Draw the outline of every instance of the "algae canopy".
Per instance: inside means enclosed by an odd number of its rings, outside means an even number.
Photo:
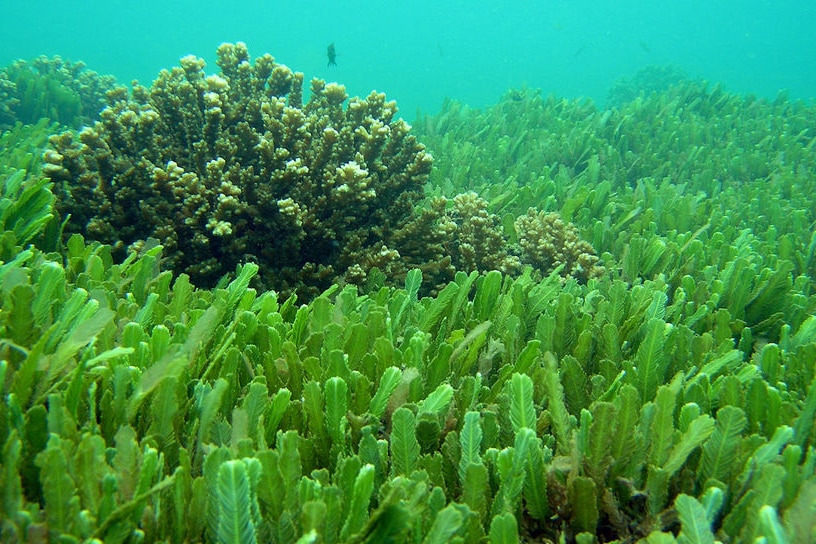
[[[727,86],[695,79],[676,66],[652,66],[612,85],[607,106],[523,87],[509,89],[492,105],[476,108],[454,98],[409,124],[381,91],[352,97],[343,84],[305,76],[267,53],[253,58],[244,42],[218,46],[214,70],[194,54],[159,72],[152,84],[126,86],[79,63],[49,56],[17,61],[0,70],[0,542],[377,542],[641,542],[815,542],[816,528],[816,104],[781,94],[772,99],[730,91]],[[322,65],[329,42],[338,73],[353,55],[331,38],[315,47]]]

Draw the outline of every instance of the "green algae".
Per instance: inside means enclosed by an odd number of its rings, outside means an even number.
[[[0,275],[0,490],[0,529],[4,540],[202,541],[326,542],[571,541],[580,542],[805,541],[815,533],[812,501],[816,491],[816,332],[814,282],[812,117],[814,107],[799,103],[758,101],[695,85],[636,100],[622,110],[597,111],[593,106],[517,91],[486,113],[451,104],[440,116],[419,123],[437,163],[428,191],[447,194],[475,188],[504,216],[533,206],[563,213],[603,252],[607,274],[582,284],[560,278],[460,273],[434,297],[421,297],[422,273],[411,271],[403,288],[388,288],[374,273],[366,288],[334,286],[305,306],[248,288],[258,268],[250,263],[212,290],[195,289],[187,277],[161,270],[161,245],[114,263],[110,247],[73,236],[57,251],[39,246],[37,221],[25,243],[6,233]],[[26,179],[38,179],[35,164]]]

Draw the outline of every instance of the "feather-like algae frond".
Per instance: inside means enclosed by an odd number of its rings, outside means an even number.
[[[251,544],[257,542],[257,520],[258,507],[256,501],[256,489],[261,469],[260,463],[255,459],[228,460],[218,468],[218,482],[215,496],[210,499],[217,503],[218,520],[216,537],[218,542],[222,544]]]

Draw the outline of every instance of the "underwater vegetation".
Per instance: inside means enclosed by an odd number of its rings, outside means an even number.
[[[480,112],[449,100],[439,115],[418,121],[413,130],[436,157],[429,187],[431,194],[454,194],[471,189],[490,202],[490,211],[509,221],[532,207],[555,212],[576,225],[580,233],[598,253],[621,264],[627,281],[654,277],[673,261],[685,260],[685,274],[713,263],[696,262],[689,254],[699,242],[706,244],[722,236],[727,246],[754,237],[761,245],[756,248],[762,256],[777,256],[791,263],[793,276],[816,277],[813,230],[816,219],[812,198],[816,187],[816,108],[803,102],[789,102],[783,94],[773,101],[731,94],[701,82],[685,82],[666,91],[638,99],[618,109],[598,110],[591,102],[547,97],[526,89],[510,91],[496,106]],[[629,267],[626,259],[639,244],[632,240],[639,238],[656,252],[645,262]]]
[[[64,60],[58,56],[51,58],[43,56],[28,61],[19,60],[0,70],[0,128],[9,128],[16,123],[33,124],[44,118],[62,125],[75,128],[92,124],[106,104],[106,93],[119,88],[113,76],[102,75],[87,69],[84,63]]]
[[[51,232],[59,228],[53,209],[54,197],[50,182],[41,175],[42,157],[50,136],[59,129],[56,123],[50,124],[47,119],[42,119],[34,125],[24,125],[17,123],[13,128],[0,132],[0,180],[2,180],[2,193],[0,193],[0,232],[2,232],[2,261],[13,257],[18,244],[24,246],[36,240],[40,248],[55,249],[59,244],[45,244],[41,236],[45,230]]]
[[[652,93],[662,92],[689,79],[684,70],[678,66],[668,65],[650,65],[638,70],[633,76],[620,78],[613,82],[607,94],[606,103],[606,108],[616,108],[634,100],[640,96],[647,96]]]
[[[35,159],[53,126],[16,127],[0,136],[0,227],[0,540],[10,542],[467,542],[681,542],[810,542],[816,540],[816,211],[815,105],[801,102],[759,100],[688,81],[609,110],[524,89],[509,91],[497,105],[479,112],[452,101],[409,131],[380,94],[349,101],[340,85],[314,81],[312,99],[299,103],[300,76],[264,55],[251,64],[241,45],[224,45],[219,52],[220,76],[206,76],[199,58],[162,73],[153,87],[115,93],[99,124],[53,137],[43,165]],[[269,263],[234,257],[206,286],[193,280],[196,268],[175,270],[182,238],[235,236],[253,214],[238,197],[250,189],[272,195],[252,202],[277,229],[286,224],[299,236],[253,240],[254,247],[289,248],[290,270],[323,254],[347,255],[330,275],[299,292],[287,271],[263,271]],[[150,220],[183,234],[153,231],[143,238],[94,240],[85,227],[101,216],[114,237],[124,216],[139,224],[145,214],[126,209],[126,197],[150,203]],[[349,206],[373,213],[384,182],[403,211],[368,224],[346,209],[322,204],[345,182]],[[333,228],[340,245],[317,235],[315,224]],[[263,171],[280,185],[266,187],[257,178]],[[386,243],[380,261],[365,254]],[[322,166],[322,178],[301,171]],[[357,244],[368,229],[371,245]]]

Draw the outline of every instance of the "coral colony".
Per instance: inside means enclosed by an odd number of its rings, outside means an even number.
[[[259,279],[264,287],[313,297],[338,278],[359,283],[374,265],[388,271],[388,277],[403,280],[408,264],[425,270],[440,283],[452,280],[455,269],[445,265],[445,246],[480,254],[478,264],[473,256],[456,259],[459,271],[502,269],[506,242],[494,217],[490,226],[473,227],[487,219],[486,205],[462,206],[468,196],[456,197],[455,218],[436,205],[436,217],[423,217],[419,226],[413,210],[421,200],[432,163],[431,155],[418,143],[403,120],[394,118],[397,106],[378,93],[349,100],[342,86],[313,79],[308,103],[301,103],[303,75],[275,62],[269,54],[251,62],[244,44],[222,44],[217,53],[221,75],[205,75],[203,59],[182,58],[182,66],[161,73],[150,89],[136,86],[130,99],[123,90],[113,94],[100,122],[77,133],[67,132],[53,139],[54,150],[46,154],[44,172],[56,185],[59,212],[70,217],[66,230],[111,245],[119,257],[152,236],[163,245],[167,267],[190,276],[196,285],[208,286],[249,259],[260,266]],[[593,268],[592,249],[585,243],[579,247],[563,245],[578,233],[573,229],[565,232],[553,247],[524,250],[531,264],[542,263],[539,253],[549,253],[544,272],[560,264],[559,250],[586,254],[583,264]],[[542,236],[527,220],[519,223],[524,236]],[[419,240],[414,234],[431,220],[432,232]]]

